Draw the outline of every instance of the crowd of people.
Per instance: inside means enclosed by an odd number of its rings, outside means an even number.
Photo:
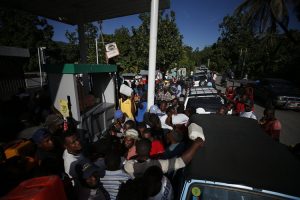
[[[271,136],[274,140],[279,142],[281,130],[282,127],[280,122],[275,116],[275,107],[271,105],[267,105],[263,113],[263,117],[258,120],[254,110],[254,103],[253,88],[242,83],[241,86],[237,87],[233,90],[233,88],[230,88],[231,91],[224,96],[226,105],[222,106],[217,113],[220,114],[234,115],[255,120],[257,120],[259,125],[261,126],[265,133]]]
[[[131,85],[133,93],[129,96],[120,93],[118,108],[114,114],[114,122],[104,135],[99,136],[98,140],[92,143],[84,140],[83,131],[76,128],[77,123],[69,123],[66,130],[66,122],[58,112],[50,112],[45,119],[44,127],[35,131],[31,139],[36,146],[35,158],[37,163],[30,177],[54,175],[60,176],[64,183],[64,189],[69,199],[87,200],[126,199],[137,200],[148,199],[154,200],[163,199],[173,199],[178,197],[179,186],[182,176],[182,170],[192,159],[195,154],[204,144],[205,138],[202,131],[198,131],[196,136],[189,136],[188,127],[198,125],[189,123],[189,117],[197,111],[189,108],[185,110],[179,99],[185,92],[183,84],[174,80],[169,84],[157,83],[155,103],[147,111],[147,90],[146,83]],[[232,99],[228,99],[226,104],[220,108],[217,114],[228,115],[237,115],[257,120],[253,108],[253,100],[243,88],[239,88]],[[269,108],[264,111],[264,116],[259,122],[265,131],[275,140],[279,140],[281,127],[280,123],[275,117],[274,108]],[[6,175],[3,180],[11,178]],[[2,170],[3,174],[8,170]]]

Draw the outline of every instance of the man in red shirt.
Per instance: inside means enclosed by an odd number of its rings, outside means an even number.
[[[165,151],[165,149],[163,143],[159,140],[154,138],[151,133],[151,129],[146,129],[142,134],[142,138],[145,138],[150,140],[151,142],[151,146],[150,157],[153,158],[157,158],[161,156]]]

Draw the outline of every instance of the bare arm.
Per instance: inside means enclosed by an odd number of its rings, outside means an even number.
[[[191,161],[193,157],[200,148],[203,147],[204,143],[204,141],[200,138],[196,138],[193,142],[191,146],[183,153],[181,157],[185,164],[187,164]]]
[[[131,98],[131,111],[133,116],[135,116],[136,109],[135,106],[134,96],[132,93]]]

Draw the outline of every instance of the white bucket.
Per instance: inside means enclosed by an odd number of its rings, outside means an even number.
[[[129,97],[131,96],[133,91],[132,88],[124,84],[122,84],[120,88],[120,93]]]

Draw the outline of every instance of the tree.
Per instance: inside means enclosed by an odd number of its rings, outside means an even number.
[[[72,63],[79,62],[80,58],[79,45],[78,37],[76,32],[70,32],[67,30],[65,34],[66,38],[67,38],[68,42],[67,44],[60,43],[60,44],[62,51],[63,56],[64,54],[65,62],[68,63]]]
[[[28,63],[24,66],[24,70],[29,71],[38,70],[37,53],[37,47],[46,46],[44,47],[50,48],[55,46],[55,44],[52,40],[53,32],[53,27],[47,23],[46,19],[32,15],[22,11],[0,8],[0,45],[20,47],[25,48],[29,48],[31,56]]]
[[[293,37],[289,32],[288,27],[289,19],[289,15],[287,5],[285,0],[245,0],[235,11],[238,15],[242,13],[247,24],[250,24],[253,29],[259,31],[260,34],[267,31],[273,33],[277,33],[277,26],[279,26],[292,41],[296,43],[296,41]]]
[[[194,70],[195,63],[196,63],[193,58],[193,51],[192,47],[188,46],[183,46],[182,49],[181,57],[178,64],[178,68],[186,68],[188,73]]]
[[[182,36],[180,34],[175,21],[175,14],[172,10],[169,14],[165,14],[161,11],[159,15],[157,50],[157,64],[158,68],[164,71],[176,66],[179,62],[182,52]],[[146,13],[139,15],[140,20],[141,18],[142,24],[137,28],[132,27],[132,42],[134,50],[136,57],[136,64],[143,69],[148,69],[149,44],[150,20],[150,13]]]
[[[256,52],[257,45],[257,39],[254,34],[250,27],[242,22],[242,16],[225,16],[222,22],[219,26],[221,33],[219,38],[218,45],[221,50],[222,57],[228,62],[226,63],[232,65],[226,67],[235,68],[238,75],[242,76],[247,70],[247,73],[251,72],[253,67],[252,64],[253,53]]]
[[[136,56],[136,60],[135,64],[140,68],[143,69],[147,69],[148,65],[149,47],[149,42],[150,22],[150,17],[149,13],[144,13],[139,15],[139,19],[143,22],[142,23],[138,28],[132,27],[132,42],[134,50]]]
[[[114,58],[121,67],[124,72],[133,72],[137,73],[140,69],[138,67],[136,60],[137,56],[135,53],[131,34],[128,28],[122,27],[120,28],[115,30],[113,37],[118,47],[120,54],[117,58]]]
[[[162,15],[159,21],[158,37],[157,48],[157,64],[160,68],[161,69],[168,70],[177,66],[183,53],[184,53],[183,44],[182,42],[183,36],[181,35],[180,34],[175,21],[175,12],[171,10],[170,15],[170,17],[167,13],[164,17],[161,12],[161,16]]]
[[[96,38],[98,42],[99,59],[99,63],[106,63],[105,52],[105,48],[103,43],[102,45],[102,40],[99,38],[100,34],[98,33],[99,29],[97,27],[94,23],[86,23],[88,24],[84,24],[85,33],[85,40],[87,47],[87,63],[94,64],[95,64],[97,60],[96,57],[96,40],[95,42]],[[68,60],[73,63],[75,62],[79,62],[80,57],[79,52],[79,44],[78,31],[76,28],[76,32],[72,32],[66,31],[65,35],[69,42],[68,43],[65,49],[65,51],[70,53],[71,54],[67,56],[67,60]],[[109,41],[109,42],[113,41],[113,36],[111,35],[103,35],[104,39],[105,38],[106,42]],[[98,25],[100,25],[101,22],[98,22]]]

